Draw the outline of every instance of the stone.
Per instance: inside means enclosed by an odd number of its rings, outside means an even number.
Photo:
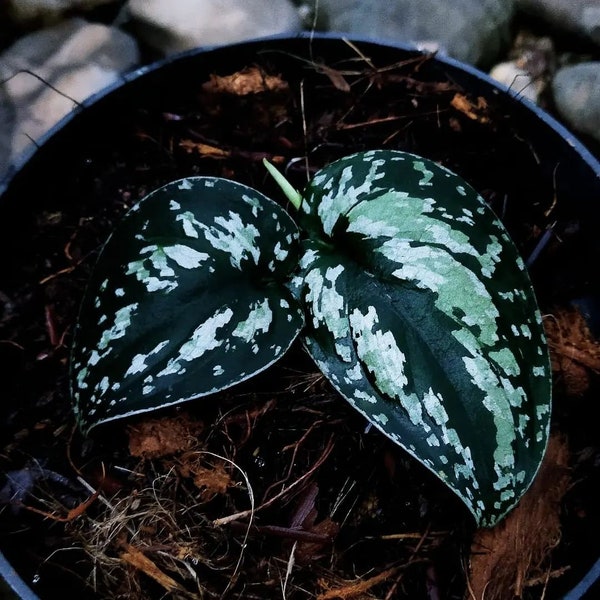
[[[555,75],[551,87],[556,110],[570,127],[577,131],[590,136],[597,141],[600,141],[600,62],[586,62],[560,68]]]
[[[160,51],[166,56],[197,47],[233,43],[253,38],[282,33],[293,33],[302,30],[302,19],[298,10],[289,0],[177,0],[177,2],[166,2],[162,0],[129,0],[127,7],[137,34],[150,46]]]
[[[318,10],[325,13],[329,30],[389,41],[420,45],[435,44],[445,49],[449,55],[461,61],[476,65],[489,67],[495,62],[508,44],[510,37],[510,25],[513,14],[514,0],[416,0],[397,0],[393,2],[383,2],[379,0],[319,0]]]
[[[113,0],[6,0],[6,5],[5,9],[9,17],[14,23],[21,24],[27,24],[31,22],[52,23],[58,21],[68,12],[81,11],[89,10],[101,5],[115,1]]]
[[[528,71],[519,66],[516,61],[506,61],[494,66],[490,72],[490,76],[497,81],[516,93],[520,97],[524,97],[537,104],[539,97],[540,91],[540,85]]]
[[[137,43],[131,36],[116,28],[104,25],[90,23],[80,18],[74,18],[58,25],[37,31],[22,38],[0,55],[0,80],[4,81],[0,98],[0,123],[4,126],[0,130],[0,177],[33,142],[39,140],[51,127],[75,108],[78,103],[118,80],[121,73],[137,65],[140,59]]]
[[[577,34],[600,45],[600,0],[515,0],[517,9],[527,14],[541,19],[554,26],[558,30]]]

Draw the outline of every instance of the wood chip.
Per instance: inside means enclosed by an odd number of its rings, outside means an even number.
[[[194,142],[190,140],[183,140],[179,143],[179,147],[183,148],[188,153],[197,152],[202,156],[210,158],[215,158],[220,159],[229,157],[231,154],[230,152],[217,147],[202,143]]]
[[[211,73],[209,81],[203,84],[202,88],[205,92],[214,93],[221,93],[242,96],[266,92],[281,92],[288,91],[289,87],[287,83],[277,76],[267,74],[257,67],[249,67],[231,75],[219,76]]]
[[[489,123],[490,119],[486,114],[488,107],[486,100],[482,96],[477,97],[477,103],[475,104],[470,101],[467,97],[462,94],[456,93],[452,99],[451,102],[452,107],[459,111],[468,117],[469,119],[477,121],[481,123]]]
[[[142,552],[130,544],[124,544],[124,551],[120,556],[121,559],[133,567],[141,571],[158,583],[168,592],[183,592],[185,591],[175,580],[158,568],[159,567]]]

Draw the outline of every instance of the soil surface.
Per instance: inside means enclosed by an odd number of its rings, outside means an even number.
[[[284,52],[261,52],[187,73],[185,84],[120,100],[69,131],[16,181],[7,199],[1,232],[0,351],[4,370],[1,411],[0,548],[42,598],[189,598],[448,599],[485,598],[558,598],[584,574],[600,552],[599,526],[597,401],[600,350],[591,321],[583,318],[596,294],[598,242],[588,222],[595,208],[581,214],[561,178],[563,165],[544,161],[546,140],[533,140],[502,99],[471,93],[443,70],[429,69],[434,58],[404,55],[387,61],[340,42],[343,58],[323,60],[318,53],[297,57]],[[369,148],[403,149],[438,161],[470,182],[503,220],[524,258],[536,257],[530,271],[546,324],[555,375],[552,450],[534,485],[514,514],[493,530],[478,531],[461,502],[417,462],[365,422],[319,375],[299,344],[270,370],[228,391],[178,407],[104,426],[84,439],[75,426],[67,382],[70,339],[82,295],[99,248],[121,216],[152,189],[180,177],[203,174],[235,179],[284,202],[260,161],[265,157],[281,168],[296,188],[303,188],[311,174],[334,159]]]

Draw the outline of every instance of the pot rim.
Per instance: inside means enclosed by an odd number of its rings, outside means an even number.
[[[0,577],[4,580],[0,582],[4,586],[0,586],[0,592],[4,598],[3,587],[7,587],[13,593],[15,598],[19,598],[23,600],[40,600],[39,598],[24,581],[14,568],[8,561],[1,550],[0,553]],[[7,600],[9,600],[11,596],[7,596]]]
[[[332,31],[324,32],[301,31],[296,34],[283,33],[253,38],[233,43],[202,46],[171,55],[121,74],[117,80],[77,104],[73,110],[57,122],[45,133],[18,156],[15,161],[8,166],[7,170],[0,178],[0,198],[3,196],[16,174],[23,169],[37,151],[79,114],[105,97],[146,75],[181,60],[225,48],[249,46],[276,41],[294,39],[343,41],[348,40],[354,43],[367,43],[411,52],[424,53],[416,44],[366,36],[355,36],[345,33]],[[524,107],[567,142],[581,157],[600,179],[600,161],[574,133],[546,111],[511,87],[499,82],[477,67],[446,55],[436,54],[434,59],[442,64],[464,72],[487,85],[497,94],[501,93],[509,96]]]
[[[123,73],[115,82],[105,87],[76,105],[74,109],[56,123],[27,149],[21,153],[0,178],[0,201],[15,177],[47,142],[86,109],[96,104],[106,97],[145,76],[184,59],[217,51],[222,49],[249,46],[279,41],[304,39],[313,40],[349,41],[355,44],[369,44],[417,53],[425,53],[415,44],[395,41],[395,40],[353,35],[336,31],[322,32],[302,31],[296,34],[284,33],[253,38],[233,43],[203,46],[177,53]],[[477,67],[445,55],[436,54],[434,60],[442,64],[463,72],[486,85],[493,93],[507,95],[523,107],[566,142],[581,158],[600,180],[600,160],[566,127],[550,114],[514,89],[497,81]],[[0,550],[0,577],[17,598],[24,600],[41,600],[38,596],[21,577]],[[584,593],[600,576],[600,558],[581,581],[562,598],[572,600],[580,598],[581,587],[585,586]]]

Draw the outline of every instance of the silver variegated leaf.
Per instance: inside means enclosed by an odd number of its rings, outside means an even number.
[[[548,441],[551,394],[551,375],[540,315],[526,269],[505,229],[477,193],[458,176],[432,162],[403,152],[373,151],[346,157],[319,171],[305,191],[303,207],[305,224],[312,232],[312,240],[305,243],[301,274],[293,280],[296,294],[307,306],[306,348],[337,390],[377,428],[394,440],[445,482],[463,501],[481,526],[492,526],[516,504],[536,474]]]
[[[192,177],[167,184],[147,196],[128,213],[104,246],[86,292],[74,338],[71,366],[71,385],[78,421],[85,432],[100,423],[170,405],[218,391],[259,373],[284,354],[303,326],[302,310],[283,283],[297,263],[299,231],[284,209],[249,187],[220,178]]]

